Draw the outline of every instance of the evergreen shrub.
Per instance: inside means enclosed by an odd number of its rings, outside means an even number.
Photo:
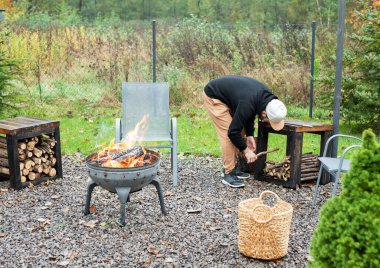
[[[342,179],[343,188],[341,194],[330,199],[324,204],[321,210],[319,223],[313,235],[311,243],[311,253],[312,259],[307,267],[313,268],[316,267],[349,267],[362,268],[380,267],[380,157],[380,145],[371,129],[363,131],[363,142],[362,147],[353,155],[350,170]]]

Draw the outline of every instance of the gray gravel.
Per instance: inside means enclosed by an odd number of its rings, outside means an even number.
[[[86,189],[87,172],[83,162],[72,157],[63,157],[64,178],[56,180],[47,185],[41,185],[19,191],[15,191],[9,187],[9,181],[0,181],[0,267],[306,267],[311,234],[316,226],[319,207],[331,193],[331,185],[322,186],[317,210],[313,209],[311,202],[313,183],[303,184],[301,188],[296,190],[289,189],[252,179],[246,180],[246,187],[242,189],[234,189],[224,185],[220,181],[221,159],[216,158],[188,157],[179,161],[179,186],[175,187],[171,186],[170,162],[167,158],[162,161],[159,175],[165,195],[165,204],[168,211],[167,217],[161,215],[157,194],[153,186],[146,187],[141,191],[132,194],[126,210],[127,219],[125,228],[118,225],[119,207],[117,196],[96,186],[92,200],[92,215],[84,216],[83,212]],[[284,258],[274,261],[262,261],[248,258],[239,253],[237,246],[238,229],[237,208],[239,202],[245,199],[258,196],[263,190],[270,190],[275,192],[284,200],[291,203],[294,208],[288,253]],[[198,213],[188,213],[189,210],[202,210]]]

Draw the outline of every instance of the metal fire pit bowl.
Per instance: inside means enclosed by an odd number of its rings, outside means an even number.
[[[125,208],[126,202],[130,201],[130,193],[138,191],[149,184],[153,184],[157,190],[162,213],[166,216],[166,210],[164,204],[162,189],[158,178],[156,178],[160,163],[160,159],[157,153],[153,151],[145,150],[155,158],[152,164],[140,167],[126,168],[117,168],[103,167],[93,164],[92,158],[96,153],[91,155],[86,158],[86,164],[88,171],[90,177],[87,184],[87,193],[84,214],[87,215],[90,213],[90,203],[93,189],[97,186],[100,186],[109,191],[118,195],[121,204],[120,209],[120,224],[124,226],[125,224]]]

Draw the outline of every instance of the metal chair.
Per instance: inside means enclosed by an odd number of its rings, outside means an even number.
[[[322,172],[324,170],[334,177],[334,185],[331,197],[333,197],[336,193],[337,188],[339,180],[341,173],[347,173],[350,167],[350,160],[344,157],[348,151],[354,148],[360,148],[362,145],[357,144],[347,147],[343,152],[341,157],[326,157],[327,152],[330,141],[336,138],[341,138],[354,139],[362,142],[362,139],[352,136],[341,134],[337,134],[330,137],[327,141],[324,148],[323,156],[318,158],[320,162],[320,167],[317,182],[314,193],[313,198],[313,205],[315,205],[317,200],[318,189],[321,178]]]
[[[164,142],[164,144],[155,146],[147,146],[153,148],[171,148],[171,165],[173,178],[173,185],[176,186],[178,179],[178,172],[177,165],[178,161],[177,154],[177,121],[175,117],[170,118],[169,103],[169,83],[131,83],[123,82],[122,87],[122,119],[118,118],[116,120],[116,133],[115,142],[120,142],[125,135],[134,129],[134,128],[146,114],[148,117],[148,127],[143,137],[137,137],[138,140],[150,142]]]

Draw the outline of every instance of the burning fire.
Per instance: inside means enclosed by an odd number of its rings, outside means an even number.
[[[113,139],[108,146],[93,156],[90,160],[96,162],[103,167],[120,168],[127,168],[144,166],[144,165],[153,163],[154,158],[149,154],[148,150],[141,146],[142,139],[147,129],[148,123],[148,115],[144,115],[141,121],[137,124],[133,130],[126,134],[126,136],[122,139],[120,143],[116,143]]]

